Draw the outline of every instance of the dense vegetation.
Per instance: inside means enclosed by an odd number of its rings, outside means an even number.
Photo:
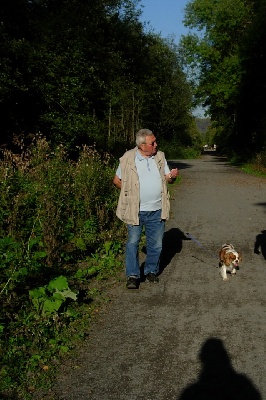
[[[233,155],[245,161],[253,157],[259,152],[265,151],[266,139],[266,99],[265,95],[266,83],[266,32],[265,28],[266,6],[265,0],[194,0],[187,3],[185,15],[185,25],[191,29],[191,34],[183,37],[180,46],[186,66],[190,68],[190,78],[195,88],[195,98],[206,106],[216,130],[215,141],[220,149],[232,157]]]
[[[142,24],[138,20],[139,12],[137,8],[138,1],[122,0],[12,0],[2,0],[1,7],[0,41],[1,45],[0,84],[1,144],[12,144],[15,137],[29,138],[32,133],[40,132],[53,144],[63,144],[74,152],[75,146],[96,144],[98,148],[120,152],[128,145],[133,143],[136,130],[144,126],[156,131],[157,135],[166,140],[174,140],[181,145],[190,146],[194,145],[190,130],[193,120],[190,112],[192,95],[191,89],[180,66],[177,47],[173,42],[162,39],[158,36],[144,31]]]
[[[67,352],[88,332],[90,319],[93,314],[95,300],[100,294],[100,282],[121,270],[122,264],[120,256],[122,246],[123,226],[118,222],[114,212],[117,200],[117,192],[111,189],[111,181],[114,172],[110,158],[107,153],[100,155],[93,147],[83,146],[76,161],[70,160],[62,144],[52,150],[46,140],[37,136],[33,143],[19,157],[6,149],[0,167],[1,196],[0,215],[0,296],[1,300],[0,321],[1,368],[0,373],[0,397],[14,399],[19,398],[26,399],[57,364],[58,357]]]

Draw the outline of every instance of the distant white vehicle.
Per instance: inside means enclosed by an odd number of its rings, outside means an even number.
[[[203,151],[216,151],[217,147],[216,144],[212,145],[213,146],[209,146],[208,144],[204,144],[206,145],[203,145]]]

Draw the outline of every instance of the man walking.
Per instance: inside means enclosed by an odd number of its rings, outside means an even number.
[[[158,283],[159,279],[157,275],[159,271],[159,264],[165,225],[165,220],[169,219],[170,204],[167,183],[173,183],[178,174],[178,168],[170,170],[163,152],[157,150],[156,138],[152,131],[146,129],[142,129],[136,133],[136,147],[126,152],[120,159],[120,163],[116,172],[113,182],[116,187],[121,190],[116,213],[117,217],[127,224],[128,236],[126,247],[126,272],[127,280],[126,287],[129,289],[137,289],[139,284],[140,272],[138,249],[143,227],[145,228],[147,254],[145,263],[144,272],[147,281],[154,283]]]

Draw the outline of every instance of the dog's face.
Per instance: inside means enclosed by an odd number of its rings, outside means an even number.
[[[226,266],[228,266],[232,265],[235,269],[239,269],[239,264],[242,260],[241,254],[235,251],[226,251],[223,257],[223,261]]]
[[[242,256],[240,252],[237,252],[231,244],[226,244],[228,245],[223,245],[219,253],[220,262],[227,266],[227,267],[232,266],[236,269],[239,269],[239,264],[242,260]]]

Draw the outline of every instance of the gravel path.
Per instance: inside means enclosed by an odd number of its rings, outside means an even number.
[[[142,283],[138,291],[126,290],[124,281],[113,290],[111,305],[100,316],[92,331],[91,336],[75,359],[70,360],[61,369],[53,389],[55,399],[64,400],[231,400],[249,400],[266,399],[266,353],[265,349],[266,323],[266,261],[264,257],[266,244],[265,224],[266,200],[266,179],[250,176],[227,164],[225,159],[218,157],[214,154],[204,154],[199,160],[186,160],[170,163],[179,167],[182,180],[181,185],[176,186],[172,194],[172,218],[167,222],[161,272],[159,284]],[[218,266],[218,250],[225,241],[231,243],[243,253],[243,261],[236,276],[230,276],[227,282],[222,281]],[[254,254],[254,243],[261,244],[262,254]],[[189,238],[183,233],[190,233]]]

